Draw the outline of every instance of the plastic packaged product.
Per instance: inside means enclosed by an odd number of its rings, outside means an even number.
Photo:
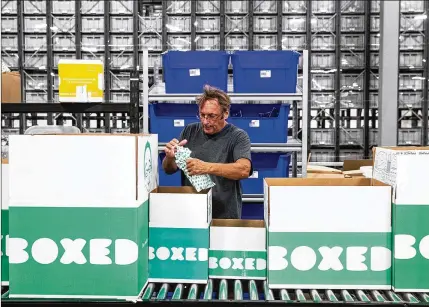
[[[215,184],[208,175],[195,175],[191,176],[187,170],[186,165],[186,160],[190,158],[191,150],[187,148],[181,146],[177,146],[176,159],[176,163],[179,168],[183,171],[197,192],[203,191],[201,190],[212,188]]]

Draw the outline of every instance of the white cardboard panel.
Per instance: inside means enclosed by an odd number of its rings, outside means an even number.
[[[10,136],[9,160],[10,180],[10,206],[81,207],[134,207],[138,205],[136,198],[136,161],[135,136],[90,136],[30,135]]]
[[[1,177],[1,209],[5,210],[9,209],[9,164],[3,164],[2,162]]]
[[[140,202],[143,202],[147,200],[151,191],[158,187],[158,135],[151,135],[150,137],[146,136],[139,136],[138,139],[138,197]],[[149,146],[146,145],[149,141]]]
[[[376,187],[364,186],[272,186],[270,190],[270,219],[269,230],[274,232],[278,231],[285,232],[391,232],[391,188],[387,186]]]
[[[235,251],[266,251],[266,228],[240,227],[223,227],[211,226],[210,229],[210,249],[214,250]]]
[[[396,204],[413,205],[429,205],[428,179],[427,179],[429,172],[429,154],[427,155],[419,155],[415,156],[399,155],[397,157],[397,167],[396,190]]]
[[[207,228],[209,225],[208,215],[209,203],[207,194],[170,193],[150,193],[150,202],[149,217],[150,227],[184,228]]]

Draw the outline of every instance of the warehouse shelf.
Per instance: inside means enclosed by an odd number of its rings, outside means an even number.
[[[129,112],[130,110],[130,103],[109,103],[111,104],[103,103],[81,103],[78,102],[74,103],[4,103],[1,105],[2,113],[83,113],[83,112],[87,113],[98,112],[96,113]]]
[[[258,153],[256,152],[269,153],[282,153],[297,152],[301,152],[302,148],[302,143],[295,140],[293,141],[296,141],[291,143],[293,144],[286,143],[288,144],[256,144],[252,143],[251,150],[251,152]],[[165,143],[160,143],[158,149],[160,152],[164,150],[165,146]]]
[[[234,103],[248,103],[245,101],[259,101],[267,103],[277,103],[277,101],[282,101],[286,102],[295,101],[302,101],[302,93],[295,94],[291,94],[287,93],[283,94],[275,94],[269,93],[253,94],[251,93],[247,94],[235,93],[229,92],[228,94],[231,99]],[[194,101],[199,94],[200,93],[190,94],[165,94],[165,84],[161,84],[156,84],[150,89],[149,96],[149,101],[154,102],[169,102],[190,101]]]
[[[340,139],[342,122],[355,123],[356,119],[341,114],[345,108],[363,112],[362,119],[364,156],[368,157],[371,150],[368,126],[378,121],[378,99],[374,99],[377,92],[377,79],[379,62],[380,28],[380,1],[313,1],[309,0],[295,1],[127,1],[46,1],[26,1],[8,0],[2,6],[2,57],[8,66],[22,73],[23,102],[34,102],[28,98],[44,95],[42,101],[55,101],[54,79],[50,73],[57,73],[57,63],[60,58],[102,59],[105,63],[106,76],[105,80],[106,102],[125,102],[129,94],[126,88],[113,88],[115,77],[139,65],[143,48],[149,47],[150,64],[149,80],[152,84],[152,74],[162,66],[160,54],[167,50],[185,48],[191,50],[255,50],[259,48],[308,50],[312,68],[323,71],[318,75],[325,74],[330,70],[333,77],[328,81],[318,76],[311,77],[310,84],[314,82],[325,88],[321,90],[315,83],[309,91],[309,97],[332,93],[331,104],[315,104],[312,98],[311,107],[331,111],[335,132],[333,141],[337,158],[342,145]],[[414,117],[421,129],[422,144],[428,137],[428,82],[421,82],[414,77],[428,78],[429,47],[429,21],[420,17],[429,11],[427,1],[421,0],[409,1],[401,0],[399,61],[401,77],[405,84],[399,91],[399,96],[417,91],[422,93],[419,105],[412,105],[422,114]],[[361,90],[347,101],[344,97],[352,83],[341,83],[341,76],[363,73],[358,83]],[[34,114],[23,114],[19,122],[23,131],[30,123],[37,124]],[[32,81],[26,82],[26,77],[34,75],[45,75],[44,86],[37,88]],[[325,121],[320,114],[310,121],[319,121],[315,129],[324,128]],[[55,113],[46,115],[49,123],[54,123]],[[78,126],[82,128],[84,123],[79,114]],[[186,33],[174,32],[174,25]],[[180,39],[188,39],[189,43],[180,43]],[[399,108],[407,107],[400,101]],[[106,132],[112,127],[108,123]],[[409,120],[402,117],[401,122]],[[172,23],[172,30],[167,28]]]
[[[234,103],[240,102],[244,104],[252,101],[271,102],[277,100],[287,103],[293,102],[296,107],[296,102],[300,101],[303,112],[302,118],[303,124],[301,132],[302,134],[301,141],[296,139],[297,133],[297,129],[295,129],[294,137],[291,143],[279,144],[252,144],[251,152],[260,152],[264,153],[283,152],[301,152],[302,161],[302,176],[305,177],[307,172],[308,131],[308,109],[307,84],[309,68],[308,63],[308,51],[304,50],[302,55],[303,61],[303,89],[301,93],[291,94],[284,94],[264,93],[258,94],[252,93],[248,94],[228,93]],[[187,101],[194,101],[199,94],[165,94],[165,84],[156,84],[149,90],[147,83],[143,82],[144,89],[142,102],[143,112],[143,132],[149,133],[149,103],[166,101],[171,103]],[[143,80],[148,79],[149,65],[149,54],[147,49],[143,53]],[[297,162],[294,158],[294,166],[292,164],[293,174],[296,174]],[[294,112],[294,116],[298,117],[298,112]],[[288,129],[288,127],[283,128]]]

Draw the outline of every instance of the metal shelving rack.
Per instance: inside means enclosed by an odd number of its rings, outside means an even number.
[[[427,18],[429,14],[429,6],[428,1],[406,1],[402,0],[400,8],[399,67],[398,108],[398,145],[407,146],[419,146],[428,144],[428,76],[429,28],[429,22]]]
[[[251,152],[280,152],[289,153],[300,152],[302,157],[302,168],[301,173],[304,178],[307,172],[308,136],[308,93],[307,89],[308,79],[308,51],[304,50],[302,55],[303,71],[303,87],[302,92],[295,94],[240,94],[232,92],[228,93],[231,99],[232,103],[245,103],[248,101],[258,101],[268,103],[275,101],[281,101],[287,103],[300,101],[303,113],[302,120],[303,124],[301,134],[301,141],[297,139],[296,133],[291,140],[284,144],[252,144]],[[192,94],[166,94],[164,84],[156,84],[148,90],[143,91],[142,99],[143,115],[143,133],[149,133],[148,112],[150,102],[159,102],[172,103],[176,102],[191,101],[195,102],[198,93]],[[148,84],[147,80],[149,69],[149,54],[148,50],[144,50],[142,59],[144,76],[143,80],[143,84]],[[243,201],[250,202],[262,202],[260,195],[258,198],[246,198],[245,195]],[[292,166],[293,172],[296,177],[298,164],[296,158]],[[159,149],[161,152],[166,144],[160,144]]]
[[[2,128],[5,133],[22,133],[29,126],[50,123],[76,125],[91,132],[129,132],[132,125],[129,114],[120,112],[124,108],[119,105],[130,101],[130,75],[141,63],[143,48],[149,48],[149,86],[162,78],[161,52],[172,49],[197,50],[207,49],[234,50],[283,49],[308,50],[311,73],[308,78],[309,100],[308,116],[309,122],[308,144],[311,148],[311,163],[339,166],[345,158],[362,158],[371,156],[371,147],[377,144],[378,127],[379,21],[380,1],[348,0],[287,0],[181,1],[117,0],[113,1],[63,0],[3,0],[2,5],[2,57],[11,68],[21,72],[23,102],[34,105],[29,113],[15,113],[4,115]],[[428,145],[428,93],[429,31],[428,20],[413,18],[428,13],[428,0],[401,1],[401,25],[400,78],[404,85],[399,87],[398,100],[399,118],[398,139],[400,145]],[[108,107],[113,113],[49,113],[38,111],[35,106],[39,103],[51,104],[57,102],[57,63],[60,58],[102,59],[105,64],[105,104],[118,105],[118,111],[113,107]],[[292,132],[301,138],[302,111],[299,101],[290,113]],[[353,44],[353,37],[359,42]],[[141,83],[138,90],[144,90]]]
[[[123,105],[130,102],[130,73],[136,69],[137,63],[132,61],[138,59],[138,50],[139,44],[135,42],[136,25],[138,30],[139,2],[130,0],[100,1],[76,0],[71,1],[59,0],[31,0],[27,1],[5,0],[2,4],[2,58],[10,68],[21,72],[23,102],[29,106],[6,106],[5,109],[11,108],[20,111],[31,110],[33,113],[11,113],[4,115],[2,128],[5,133],[22,133],[30,126],[40,124],[56,124],[75,125],[86,131],[97,133],[102,132],[129,132],[130,123],[128,111],[129,107]],[[104,62],[105,72],[105,91],[104,104],[114,104],[108,107],[91,105],[84,108],[70,106],[58,107],[58,71],[57,67],[59,59],[99,59]],[[89,111],[84,113],[69,113],[64,111],[84,110]]]

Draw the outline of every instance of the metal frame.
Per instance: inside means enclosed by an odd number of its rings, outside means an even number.
[[[364,73],[365,77],[364,82],[364,118],[364,158],[369,158],[370,147],[369,142],[370,133],[369,132],[369,127],[370,91],[370,80],[371,68],[370,61],[371,53],[370,49],[371,17],[371,4],[369,1],[365,1],[364,5],[365,39],[365,49],[364,54],[365,64]]]
[[[175,301],[151,300],[140,301],[135,303],[130,301],[115,301],[75,302],[43,301],[5,300],[1,302],[3,306],[19,306],[23,307],[28,306],[48,306],[52,307],[69,306],[77,306],[80,304],[90,307],[94,306],[115,307],[143,305],[147,305],[161,307],[180,306],[187,305],[185,306],[208,307],[228,306],[259,307],[266,307],[267,305],[282,306],[289,306],[294,307],[299,306],[303,306],[307,307],[314,306],[315,303],[311,302],[287,301],[289,302],[277,301],[224,301],[220,300],[216,301],[206,300],[179,300]],[[355,306],[398,306],[398,303],[369,302],[355,302],[351,303],[343,302],[338,303],[334,302],[321,302],[316,305],[322,307],[335,306],[344,307],[352,305]],[[405,307],[418,306],[428,306],[427,304],[421,303],[401,303],[401,306]]]
[[[266,307],[267,305],[282,306],[289,306],[294,307],[299,306],[303,306],[307,307],[314,306],[315,303],[311,302],[301,302],[295,301],[291,302],[275,301],[224,301],[220,300],[216,301],[206,300],[186,300],[168,301],[150,300],[140,301],[135,303],[130,301],[115,301],[81,302],[83,301],[75,302],[43,301],[6,300],[2,301],[2,306],[19,306],[23,307],[28,306],[48,306],[52,307],[69,306],[77,306],[80,304],[90,307],[94,306],[115,307],[143,305],[148,305],[160,307],[179,306],[187,305],[185,306],[208,307],[228,306],[259,307]],[[351,303],[343,302],[338,303],[332,302],[321,302],[316,305],[322,307],[335,306],[344,307],[352,305],[355,306],[398,306],[398,303],[369,302],[355,302]],[[428,306],[427,304],[421,303],[401,303],[401,306],[405,307],[418,306]]]
[[[221,280],[209,279],[205,285],[189,284],[149,283],[135,300],[103,299],[98,300],[94,299],[81,300],[65,299],[39,299],[9,298],[9,294],[2,286],[2,303],[6,306],[37,306],[43,304],[53,306],[67,306],[81,304],[88,306],[124,306],[144,304],[155,304],[159,306],[189,305],[198,306],[241,306],[264,306],[271,305],[312,306],[316,304],[320,306],[348,306],[352,305],[365,306],[407,306],[429,306],[429,298],[427,293],[396,293],[391,290],[362,290],[330,289],[322,290],[308,289],[304,290],[298,289],[270,289],[267,280]]]
[[[422,124],[423,133],[422,131],[422,145],[429,145],[429,133],[428,128],[429,116],[428,112],[429,106],[429,51],[429,1],[424,1],[425,9],[425,13],[428,17],[425,21],[425,41],[424,56],[425,60],[424,67],[424,84],[423,89],[422,114],[423,119]]]
[[[235,103],[243,103],[243,101],[265,101],[269,103],[271,101],[281,101],[286,102],[301,101],[303,114],[302,123],[302,135],[300,143],[272,144],[252,144],[252,152],[296,152],[300,151],[302,154],[302,177],[306,177],[307,171],[308,139],[308,87],[308,60],[308,50],[303,50],[303,88],[302,93],[294,94],[248,94],[228,93],[231,99]],[[167,102],[194,101],[198,94],[166,94],[164,88],[156,85],[148,90],[144,90],[142,96],[142,103],[143,111],[147,110],[143,116],[143,132],[148,134],[149,130],[148,126],[149,118],[147,112],[150,102],[159,101]],[[144,74],[147,74],[149,69],[148,60],[148,51],[144,50],[142,62]],[[297,164],[296,159],[294,167],[296,170]],[[144,81],[144,86],[148,83]],[[158,149],[162,151],[162,146]]]
[[[380,99],[379,108],[379,146],[397,146],[397,129],[398,123],[397,119],[398,109],[398,95],[399,51],[399,39],[390,39],[393,37],[399,37],[399,31],[400,1],[381,1],[380,20],[380,71],[379,94]]]
[[[54,54],[58,51],[53,50],[52,39],[56,34],[50,27],[54,22],[53,5],[51,0],[46,0],[46,14],[42,14],[36,11],[36,16],[46,16],[47,20],[46,39],[46,51],[40,51],[47,56],[48,65],[45,70],[35,70],[24,65],[25,54],[30,54],[34,51],[24,50],[24,17],[29,15],[24,13],[24,5],[23,1],[17,1],[17,10],[18,64],[18,69],[22,72],[28,71],[46,73],[47,77],[48,87],[45,92],[48,98],[47,102],[52,103],[54,99],[53,80],[50,73],[55,71],[52,66]],[[363,110],[363,140],[364,158],[370,157],[370,136],[370,130],[374,129],[377,118],[376,111],[368,102],[374,90],[370,90],[370,80],[376,71],[369,63],[373,52],[369,46],[371,29],[370,22],[371,10],[369,1],[364,1],[365,11],[354,15],[364,16],[365,22],[365,31],[364,69],[363,108],[357,108],[358,111]],[[320,109],[319,115],[311,116],[311,107],[308,108],[308,126],[311,119],[322,122],[321,129],[325,128],[324,122],[331,121],[335,123],[335,139],[334,146],[318,145],[312,145],[312,149],[334,149],[337,163],[341,164],[338,159],[338,155],[341,149],[353,147],[340,145],[339,139],[342,129],[340,124],[351,119],[359,121],[362,115],[350,116],[349,112],[338,105],[341,94],[339,77],[341,68],[344,73],[348,68],[341,67],[340,60],[342,51],[337,49],[335,53],[337,73],[335,79],[335,106]],[[295,32],[306,36],[306,46],[311,60],[312,53],[317,51],[311,47],[314,38],[311,26],[311,19],[319,15],[336,17],[335,27],[336,43],[341,45],[341,38],[343,34],[341,28],[341,8],[349,0],[335,1],[336,11],[314,14],[312,7],[318,4],[310,0],[306,0],[306,13],[296,13],[296,16],[306,17],[306,32]],[[138,69],[138,59],[143,51],[139,51],[139,38],[143,33],[139,26],[142,6],[162,5],[163,9],[162,19],[164,26],[167,21],[167,1],[140,1],[133,6],[133,33],[125,33],[129,35],[133,34],[133,47],[132,52],[134,69]],[[111,80],[116,69],[111,69],[109,61],[114,55],[109,46],[110,35],[109,31],[104,31],[104,41],[105,47],[104,54],[106,66],[105,91],[105,102],[110,103],[110,96]],[[76,41],[75,47],[76,58],[82,58],[82,23],[81,0],[75,0],[75,11],[73,16],[75,25],[74,37]],[[422,145],[427,144],[428,136],[428,82],[424,82],[422,105],[421,109],[422,115],[416,115],[421,122],[422,136]],[[249,50],[254,49],[254,43],[253,17],[260,13],[254,13],[257,4],[249,1],[247,13],[237,15],[248,20],[248,27],[246,31],[249,41]],[[295,13],[283,13],[284,1],[277,1],[277,11],[275,15],[277,19],[277,49],[282,49],[282,34],[283,15],[295,16]],[[220,49],[225,50],[225,38],[229,33],[225,32],[227,18],[225,14],[226,1],[220,1],[219,13],[220,19],[220,30],[218,34],[220,38]],[[426,46],[423,56],[426,60],[421,71],[426,81],[429,76],[429,52]],[[19,118],[20,124],[20,134],[25,131],[30,113],[21,113]],[[110,4],[106,2],[103,16],[106,24],[109,28],[110,18],[113,13],[109,10]],[[163,52],[168,49],[166,27],[163,26],[159,34],[163,41]],[[185,16],[190,16],[193,22],[196,18],[196,2],[191,0],[191,11]],[[76,124],[81,129],[84,125],[81,113],[72,114]],[[110,114],[103,114],[106,132],[110,132]],[[31,114],[32,124],[37,124],[37,113],[43,112],[34,109],[35,105],[29,108],[35,112]],[[27,76],[23,72],[22,77],[22,96],[25,103],[25,80]],[[57,117],[55,114],[48,114],[48,122],[53,124]],[[294,127],[293,135],[298,136],[303,127]],[[294,123],[299,124],[299,112],[296,112],[293,117]],[[425,33],[429,33],[429,20],[425,20]],[[308,96],[311,92],[311,78],[308,78]],[[190,37],[194,39],[197,34],[193,26]],[[425,45],[429,45],[429,35],[425,35]],[[331,111],[330,115],[326,116],[321,113],[325,110]],[[89,128],[89,113],[86,113],[86,123]],[[151,82],[152,68],[146,79]],[[425,1],[426,14],[429,10],[429,3]],[[192,50],[197,46],[192,39]],[[310,144],[311,133],[308,133],[308,144]],[[288,36],[296,33],[288,32]],[[119,105],[118,110],[124,110]],[[137,127],[135,123],[129,125]],[[309,95],[307,100],[312,100]],[[58,107],[52,107],[52,111]],[[327,166],[332,162],[326,162]]]

